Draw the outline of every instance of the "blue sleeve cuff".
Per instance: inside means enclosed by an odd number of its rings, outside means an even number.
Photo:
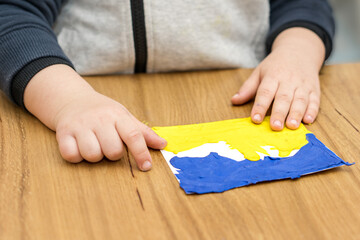
[[[332,41],[335,33],[335,25],[331,7],[327,0],[270,0],[270,28],[266,42],[266,46],[268,53],[271,51],[272,44],[278,35],[283,31],[289,28],[296,27],[303,27],[315,32],[322,40],[326,49],[326,55],[325,59],[329,58],[333,45]]]
[[[0,48],[0,82],[1,88],[11,100],[23,107],[22,98],[17,97],[19,91],[18,87],[19,83],[12,84],[13,79],[17,74],[17,79],[21,77],[28,77],[36,74],[30,74],[29,67],[26,68],[27,74],[22,73],[22,69],[30,64],[38,59],[53,57],[52,58],[60,59],[68,65],[73,67],[70,60],[66,56],[58,44],[55,35],[46,28],[36,27],[27,27],[21,28],[8,33],[1,37]],[[49,66],[48,63],[43,66]],[[16,80],[21,82],[24,80]],[[16,100],[12,97],[18,98]]]
[[[24,98],[23,98],[26,86],[33,77],[34,76],[43,69],[49,66],[59,64],[69,65],[67,66],[73,67],[70,62],[61,58],[55,57],[45,57],[34,60],[26,65],[18,72],[16,74],[13,78],[11,86],[11,92],[12,98],[16,104],[26,110],[24,103]]]

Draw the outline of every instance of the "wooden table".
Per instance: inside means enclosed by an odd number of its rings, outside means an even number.
[[[260,184],[234,189],[220,194],[186,195],[177,182],[159,151],[151,151],[154,161],[154,169],[144,174],[137,169],[132,157],[128,156],[118,162],[103,161],[96,164],[85,163],[71,164],[64,161],[59,154],[54,133],[45,127],[36,119],[12,104],[2,94],[0,105],[0,239],[235,239],[360,239],[360,163],[304,177],[297,180],[286,180]],[[228,70],[219,71],[122,76],[92,77],[86,78],[94,88],[124,104],[136,117],[152,126],[159,126],[205,122],[250,116],[251,103],[241,107],[231,107],[230,98],[252,70]],[[321,73],[322,90],[321,109],[316,123],[307,127],[326,145],[347,162],[356,162],[360,156],[360,63],[325,67]]]

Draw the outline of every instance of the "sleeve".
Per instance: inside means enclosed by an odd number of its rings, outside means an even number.
[[[72,63],[66,56],[58,44],[56,37],[52,29],[52,26],[65,0],[0,0],[0,89],[13,101],[24,108],[23,96],[26,86],[33,76],[45,67],[56,64],[64,64],[73,67]]]
[[[283,31],[289,28],[296,27],[303,27],[313,31],[315,33],[321,38],[325,46],[326,52],[325,60],[329,57],[331,53],[333,44],[333,39],[335,31],[335,25],[332,13],[332,9],[327,0],[270,0],[270,29],[266,41],[266,48],[268,53],[271,52],[272,45],[276,37]]]

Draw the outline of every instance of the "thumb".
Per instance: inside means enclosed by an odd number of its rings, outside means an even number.
[[[252,99],[255,95],[257,90],[260,83],[260,72],[259,68],[256,68],[252,73],[249,78],[245,81],[238,92],[231,99],[231,101],[233,105],[240,105],[245,103]]]

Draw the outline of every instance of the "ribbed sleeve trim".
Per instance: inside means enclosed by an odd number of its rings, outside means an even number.
[[[30,69],[37,67],[40,68],[50,64],[49,60],[53,64],[62,61],[61,63],[65,63],[70,66],[72,66],[71,62],[63,52],[58,43],[55,35],[44,28],[40,27],[25,27],[27,28],[18,29],[8,33],[0,37],[0,87],[12,101],[15,101],[11,96],[18,96],[18,87],[19,83],[14,84],[14,91],[12,88],[13,83],[12,82],[16,74],[23,77],[17,77],[17,79],[23,78],[30,75]],[[22,102],[19,97],[16,101],[21,106]],[[39,59],[44,59],[39,62],[37,60]],[[26,71],[22,70],[27,66]],[[22,83],[22,80],[16,80]],[[32,74],[35,70],[31,70]],[[41,66],[39,65],[41,61]]]
[[[59,64],[63,64],[72,67],[72,63],[67,60],[57,57],[44,57],[32,61],[26,65],[13,77],[11,87],[11,92],[12,98],[16,104],[20,106],[26,110],[24,103],[24,92],[27,85],[32,78],[39,72],[43,69],[52,65]]]

